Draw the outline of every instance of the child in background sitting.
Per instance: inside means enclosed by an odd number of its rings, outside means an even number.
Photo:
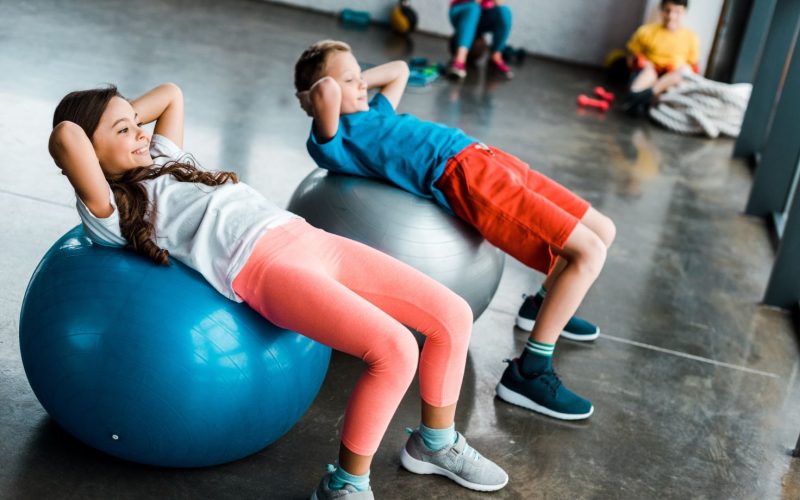
[[[628,95],[623,103],[623,109],[626,113],[636,116],[643,115],[652,101],[657,97],[682,81],[681,72],[686,71],[698,72],[699,52],[699,39],[695,33],[683,27],[683,20],[688,8],[688,0],[662,0],[660,6],[660,21],[641,26],[634,34],[627,45],[629,51],[628,62],[633,74]]]

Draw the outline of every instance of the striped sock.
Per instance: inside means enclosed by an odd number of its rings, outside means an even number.
[[[529,376],[535,373],[540,373],[552,370],[552,356],[555,348],[555,344],[549,344],[529,339],[521,356],[521,371],[524,376]]]

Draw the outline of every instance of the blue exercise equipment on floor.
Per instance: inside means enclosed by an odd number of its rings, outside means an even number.
[[[20,348],[25,371],[32,388],[43,407],[61,427],[86,444],[120,458],[151,465],[174,467],[208,466],[235,460],[259,451],[286,433],[308,409],[324,381],[331,349],[298,334],[274,326],[244,304],[235,303],[221,295],[196,272],[172,258],[171,266],[159,266],[129,250],[94,245],[79,226],[68,232],[51,247],[34,272],[23,301],[20,322]]]

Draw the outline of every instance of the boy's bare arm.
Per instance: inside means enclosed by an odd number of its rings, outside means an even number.
[[[131,101],[131,105],[137,113],[142,124],[156,121],[154,133],[167,137],[179,147],[183,148],[184,128],[184,103],[182,91],[178,86],[172,83],[165,83],[158,86],[139,97]]]
[[[341,88],[337,82],[332,77],[326,76],[315,83],[309,91],[309,98],[312,111],[314,132],[318,140],[322,142],[327,142],[335,136],[338,130],[341,107]]]
[[[49,142],[49,151],[56,164],[68,178],[76,193],[87,207],[96,217],[103,218],[107,217],[113,213],[113,208],[109,200],[109,188],[91,142],[81,127],[72,122],[64,121],[56,125],[51,134]]]
[[[396,109],[400,101],[405,90],[409,75],[409,68],[405,61],[398,60],[387,63],[368,69],[362,73],[362,77],[367,84],[368,89],[376,88],[380,88],[380,92],[388,99],[394,109]]]

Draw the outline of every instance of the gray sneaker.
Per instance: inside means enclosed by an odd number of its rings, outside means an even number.
[[[346,484],[343,489],[335,490],[331,490],[329,487],[330,480],[333,473],[333,467],[329,465],[329,470],[324,474],[317,488],[311,496],[311,500],[326,500],[331,499],[354,500],[374,500],[374,496],[371,490],[363,491],[359,491],[350,484]]]
[[[462,434],[457,433],[457,441],[452,445],[436,451],[429,450],[425,445],[421,435],[418,430],[414,430],[401,452],[401,465],[411,472],[419,474],[437,474],[446,476],[460,485],[473,490],[482,491],[495,491],[504,487],[508,481],[508,476],[505,471],[493,462],[487,459],[467,444],[466,439]]]

